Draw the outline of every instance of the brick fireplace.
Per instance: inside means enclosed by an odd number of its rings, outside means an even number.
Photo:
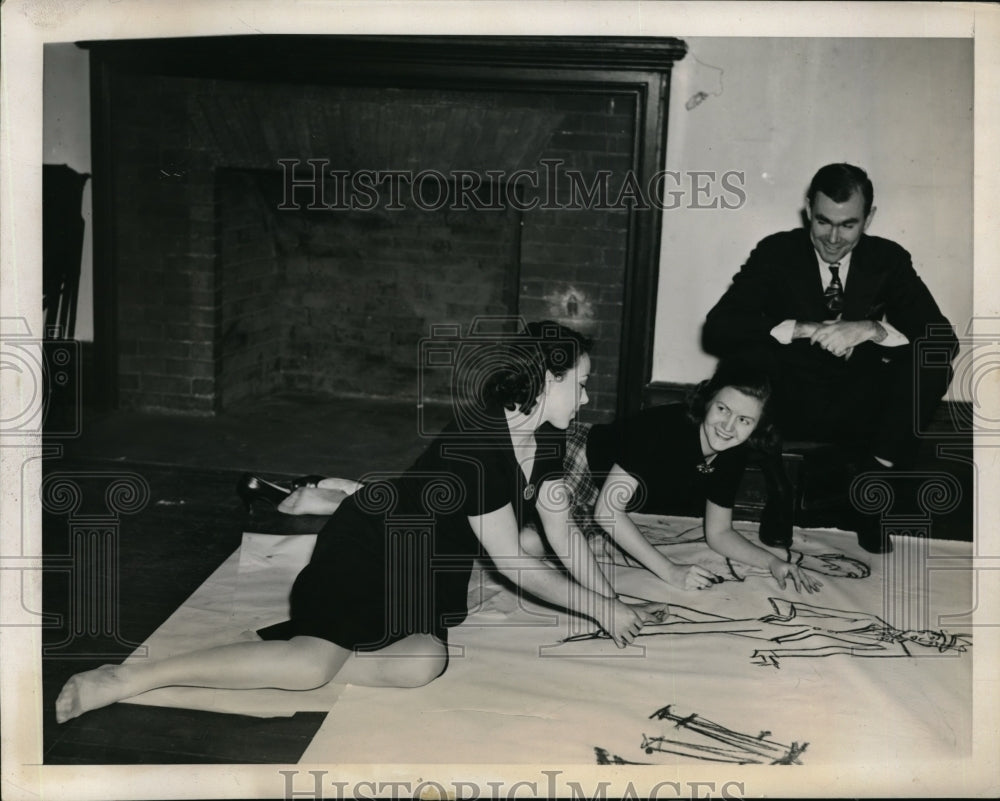
[[[649,368],[661,212],[627,202],[630,179],[644,181],[663,164],[669,67],[685,50],[677,40],[460,39],[303,37],[262,37],[91,43],[95,131],[95,243],[96,353],[110,406],[211,414],[277,391],[412,400],[443,400],[450,396],[446,374],[418,375],[420,342],[442,327],[465,331],[474,320],[555,318],[596,338],[589,417],[601,420],[638,405]]]
[[[448,376],[418,362],[419,345],[433,326],[457,326],[465,330],[475,318],[514,316],[527,298],[526,284],[520,285],[522,215],[508,208],[489,210],[430,210],[410,204],[395,210],[309,210],[304,204],[286,202],[287,182],[281,173],[258,173],[229,169],[216,172],[221,315],[218,328],[220,370],[213,390],[218,408],[276,390],[358,397],[413,398],[419,370],[424,370],[423,399],[443,401],[451,397]],[[336,188],[330,186],[322,195],[330,197]]]

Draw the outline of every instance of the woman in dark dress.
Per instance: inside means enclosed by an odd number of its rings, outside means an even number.
[[[369,481],[344,499],[318,536],[312,559],[295,580],[291,596],[291,617],[280,639],[244,641],[154,661],[105,666],[72,677],[55,702],[60,723],[93,709],[163,686],[196,686],[233,689],[278,688],[304,691],[336,680],[370,686],[412,687],[427,684],[443,673],[447,665],[446,630],[465,618],[467,589],[474,557],[487,556],[502,574],[529,594],[590,618],[622,648],[632,641],[642,625],[666,609],[662,604],[627,605],[616,598],[589,550],[568,547],[571,526],[562,470],[565,430],[587,398],[585,387],[590,370],[589,340],[555,323],[532,324],[484,361],[482,404],[456,412],[456,418],[402,476]],[[530,554],[521,544],[521,532],[542,532],[568,572]]]
[[[707,545],[726,557],[770,571],[782,589],[790,578],[796,590],[817,591],[822,584],[812,575],[748,541],[732,527],[732,508],[751,447],[767,447],[774,435],[765,417],[771,387],[765,375],[737,363],[721,363],[712,378],[699,385],[687,403],[649,407],[622,421],[601,425],[571,424],[568,431],[566,478],[572,494],[573,517],[581,528],[591,534],[607,535],[614,543],[665,582],[686,589],[702,589],[712,585],[717,577],[701,566],[674,563],[643,538],[628,512],[644,510],[652,498],[695,515],[703,511]]]

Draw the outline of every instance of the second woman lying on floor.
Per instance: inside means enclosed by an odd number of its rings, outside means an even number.
[[[591,425],[574,421],[567,430],[566,479],[571,496],[575,522],[593,540],[605,536],[666,583],[687,589],[703,589],[719,580],[703,566],[674,563],[647,541],[628,513],[667,508],[686,514],[703,514],[707,546],[726,557],[770,572],[783,590],[789,579],[796,590],[816,591],[823,585],[810,573],[749,541],[733,528],[733,507],[751,447],[763,452],[773,448],[777,437],[766,417],[771,391],[770,382],[763,373],[737,362],[721,362],[712,378],[698,385],[685,403],[649,407],[619,422]]]
[[[721,362],[712,378],[698,385],[685,403],[649,407],[620,422],[592,425],[573,420],[566,431],[565,473],[575,524],[588,537],[594,550],[600,550],[600,539],[605,537],[665,582],[684,589],[704,589],[719,579],[703,566],[675,563],[649,543],[628,514],[650,508],[683,508],[687,514],[703,514],[707,545],[723,556],[770,572],[783,590],[789,579],[796,590],[817,591],[823,585],[814,575],[746,539],[733,528],[733,506],[751,448],[764,452],[774,447],[776,436],[766,416],[771,386],[765,374],[737,362]],[[246,487],[262,487],[255,494],[278,505],[279,510],[290,514],[331,514],[343,499],[361,486],[357,482],[337,478],[305,477],[287,488],[247,476],[240,481],[244,496],[249,497]],[[524,531],[522,541],[538,556],[547,550],[540,538]]]

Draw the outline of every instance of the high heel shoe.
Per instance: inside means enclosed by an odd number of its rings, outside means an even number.
[[[292,480],[291,485],[292,490],[293,490],[305,487],[316,487],[326,476],[314,475],[308,475],[306,476],[302,476]]]
[[[291,490],[280,485],[245,472],[239,479],[236,485],[236,491],[243,502],[248,513],[252,513],[254,503],[258,501],[264,501],[275,507],[277,506],[291,494]]]

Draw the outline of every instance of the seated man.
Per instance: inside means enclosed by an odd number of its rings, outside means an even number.
[[[759,242],[727,291],[707,316],[703,331],[704,349],[719,357],[737,354],[763,367],[773,382],[775,418],[784,438],[846,443],[851,446],[850,473],[907,469],[913,464],[919,443],[917,437],[947,389],[957,342],[953,329],[911,264],[910,254],[895,242],[865,234],[875,214],[872,184],[864,170],[849,164],[830,164],[818,170],[807,191],[808,227],[773,234]],[[783,473],[765,469],[769,498],[761,524],[761,539],[768,545],[787,545],[791,540],[791,499]],[[881,534],[881,523],[852,513],[847,527],[858,531],[859,545],[873,553],[889,552],[892,543]],[[914,344],[919,338],[922,352],[939,351],[935,358],[915,359]]]

